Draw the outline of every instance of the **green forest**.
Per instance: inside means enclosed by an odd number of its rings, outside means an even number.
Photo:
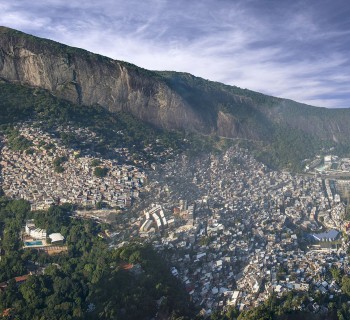
[[[89,220],[72,219],[72,205],[54,206],[46,211],[31,212],[29,204],[25,201],[0,198],[0,223],[2,255],[0,262],[0,282],[8,286],[0,291],[0,314],[6,311],[11,319],[145,319],[151,319],[157,311],[175,317],[182,315],[192,316],[188,296],[179,281],[171,275],[166,262],[147,245],[131,244],[118,250],[110,250],[106,242],[99,235],[105,227]],[[55,255],[49,255],[43,251],[32,249],[23,249],[19,234],[28,218],[33,218],[38,227],[46,228],[48,232],[61,232],[66,240],[68,252]],[[33,272],[26,281],[20,284],[16,283],[15,277],[26,275]],[[125,264],[138,266],[138,271],[124,269]]]

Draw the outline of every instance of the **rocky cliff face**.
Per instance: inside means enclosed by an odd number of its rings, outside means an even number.
[[[83,105],[99,105],[112,112],[121,111],[128,112],[142,120],[164,129],[181,129],[201,132],[207,134],[214,133],[226,137],[260,140],[272,140],[277,128],[286,126],[324,140],[328,140],[337,142],[346,139],[350,136],[350,109],[330,110],[308,106],[288,100],[271,97],[252,91],[205,80],[188,74],[172,72],[152,72],[127,63],[114,60],[90,53],[84,50],[70,47],[48,40],[35,37],[0,26],[0,79],[10,82],[46,89],[58,97]]]
[[[207,127],[200,114],[194,112],[190,106],[177,94],[173,91],[152,72],[143,72],[143,70],[127,64],[109,59],[80,50],[61,45],[53,42],[32,37],[6,28],[0,28],[0,77],[7,81],[47,89],[55,95],[75,103],[86,105],[100,105],[111,111],[122,111],[129,112],[141,119],[162,128],[171,129],[190,129],[209,133],[211,129]]]

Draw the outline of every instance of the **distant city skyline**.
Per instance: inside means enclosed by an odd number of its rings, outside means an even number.
[[[170,70],[190,73],[203,78],[257,91],[271,95],[291,99],[313,105],[333,108],[350,106],[350,36],[350,3],[344,0],[295,1],[273,0],[244,0],[240,1],[220,0],[184,1],[155,0],[137,1],[104,0],[83,2],[76,0],[35,0],[31,2],[19,0],[10,1],[5,0],[0,3],[0,25],[13,28],[35,35],[78,47],[119,60],[124,60],[150,70]]]

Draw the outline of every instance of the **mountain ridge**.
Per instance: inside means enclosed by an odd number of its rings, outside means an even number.
[[[43,39],[4,27],[0,27],[0,78],[5,81],[45,89],[58,97],[80,105],[99,105],[112,112],[127,112],[144,121],[166,130],[180,130],[193,131],[205,134],[213,134],[229,138],[240,138],[267,141],[271,142],[275,140],[279,129],[296,130],[321,140],[337,143],[347,141],[350,134],[350,109],[329,109],[311,106],[286,99],[273,97],[249,90],[199,78],[187,73],[168,71],[150,71],[126,62],[115,60],[77,48],[70,47],[51,40]]]

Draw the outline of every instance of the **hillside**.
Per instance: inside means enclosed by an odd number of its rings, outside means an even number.
[[[4,80],[46,89],[58,96],[72,102],[87,105],[99,104],[111,111],[127,111],[141,119],[166,129],[191,129],[206,133],[215,132],[222,136],[233,137],[266,138],[271,132],[271,124],[288,125],[324,139],[342,140],[343,136],[350,133],[349,128],[346,124],[350,117],[350,110],[328,110],[324,108],[316,108],[288,100],[271,97],[252,91],[205,80],[188,74],[173,72],[152,72],[124,62],[114,60],[82,50],[63,45],[56,42],[35,37],[4,27],[0,27],[0,77]]]
[[[350,109],[330,109],[314,107],[288,100],[272,97],[248,90],[202,79],[186,73],[149,71],[128,63],[111,59],[80,49],[74,48],[49,40],[39,38],[8,28],[0,27],[0,77],[4,82],[44,89],[59,98],[84,107],[99,106],[107,110],[109,114],[121,112],[132,115],[144,122],[165,130],[179,130],[246,140],[246,146],[258,150],[257,158],[278,167],[299,168],[301,160],[312,156],[324,147],[334,147],[343,152],[348,152],[350,129]],[[7,111],[11,113],[11,106]]]
[[[129,148],[133,156],[133,163],[139,162],[146,163],[153,161],[162,161],[171,156],[185,150],[192,153],[211,150],[221,147],[224,141],[210,137],[205,137],[192,133],[171,132],[157,128],[152,125],[141,121],[130,114],[123,112],[112,113],[99,106],[87,106],[74,104],[66,100],[55,97],[46,90],[39,89],[0,81],[0,129],[6,130],[19,122],[31,120],[39,122],[41,127],[62,139],[65,145],[83,150],[90,149],[108,158],[118,159],[118,155],[113,149],[118,148]],[[69,125],[88,129],[97,134],[100,138],[92,144],[85,139],[72,134],[63,135],[55,129],[59,126],[66,126]]]
[[[326,244],[339,244],[336,250],[306,250],[314,244],[309,235],[325,226],[342,230],[347,207],[329,193],[330,183],[316,177],[269,169],[258,160],[275,167],[299,171],[316,154],[350,154],[349,109],[331,110],[309,106],[292,101],[268,96],[252,91],[205,80],[186,73],[149,71],[136,66],[0,27],[0,154],[1,158],[0,211],[0,314],[17,319],[207,319],[320,319],[324,316],[347,318],[349,314],[350,278],[346,272],[349,249],[348,236]],[[48,255],[36,241],[29,240],[22,229],[29,219],[34,219],[35,227],[64,236],[56,249],[56,255]],[[57,246],[50,241],[47,251]]]

